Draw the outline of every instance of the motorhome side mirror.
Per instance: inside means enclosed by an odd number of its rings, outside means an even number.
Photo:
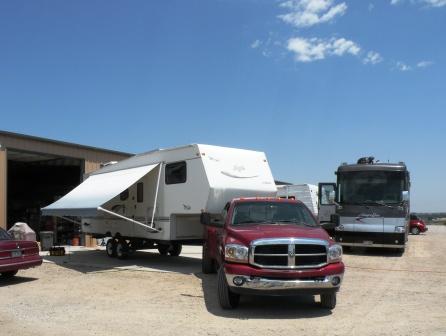
[[[340,224],[340,218],[338,214],[332,214],[330,217],[330,222],[334,224],[335,227],[338,227]]]
[[[202,212],[200,216],[200,223],[204,225],[210,225],[211,219],[210,213],[204,212]]]
[[[409,191],[402,191],[402,201],[407,202],[409,201]]]

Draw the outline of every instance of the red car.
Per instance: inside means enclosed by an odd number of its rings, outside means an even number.
[[[15,276],[20,269],[25,269],[38,266],[42,264],[42,258],[39,254],[39,249],[37,243],[34,241],[16,241],[4,230],[0,227],[0,270],[1,278],[9,278]]]
[[[417,235],[421,232],[422,233],[428,231],[427,225],[424,222],[424,221],[415,215],[411,213],[410,218],[410,232],[415,235]]]

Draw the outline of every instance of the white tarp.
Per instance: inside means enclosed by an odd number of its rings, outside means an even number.
[[[8,232],[15,240],[19,240],[36,241],[36,235],[34,231],[25,223],[21,222],[16,222],[8,231]]]
[[[128,188],[159,165],[159,163],[140,167],[115,171],[107,173],[97,174],[92,175],[77,187],[63,197],[52,204],[42,209],[42,215],[89,217],[97,215],[97,208],[101,206]]]

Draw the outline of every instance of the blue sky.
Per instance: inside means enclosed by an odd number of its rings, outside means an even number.
[[[341,162],[354,162],[359,156],[373,155],[382,161],[406,161],[412,176],[412,208],[417,211],[446,211],[446,113],[446,0],[391,0],[359,1],[317,0],[287,1],[262,0],[114,1],[11,1],[0,1],[0,129],[129,152],[135,152],[190,143],[203,143],[262,150],[266,152],[275,178],[296,183],[312,183],[335,180],[334,171]]]

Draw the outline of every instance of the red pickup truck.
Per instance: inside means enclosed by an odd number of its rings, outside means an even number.
[[[334,243],[304,204],[295,200],[271,198],[239,198],[231,201],[225,207],[220,220],[206,214],[202,214],[202,222],[205,226],[205,242],[203,247],[202,266],[203,273],[218,272],[218,296],[221,307],[225,309],[237,308],[241,295],[292,295],[301,294],[320,295],[322,308],[334,309],[336,304],[336,294],[340,287],[344,272],[344,265],[342,261],[342,247]]]

